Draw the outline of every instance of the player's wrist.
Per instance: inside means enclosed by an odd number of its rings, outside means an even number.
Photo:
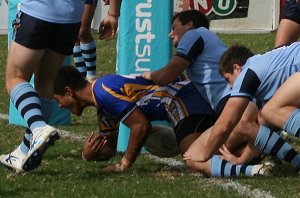
[[[124,167],[122,168],[126,169],[130,167],[131,163],[129,160],[124,157],[123,157],[120,163],[121,167]]]
[[[117,18],[121,15],[120,14],[108,11],[108,16],[114,17]]]

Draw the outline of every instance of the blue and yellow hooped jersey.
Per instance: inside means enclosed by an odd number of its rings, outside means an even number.
[[[210,106],[203,98],[190,81],[186,81],[178,82],[163,86],[154,85],[152,81],[147,80],[141,77],[133,77],[117,75],[108,75],[98,79],[94,84],[93,93],[98,105],[98,110],[108,117],[108,115],[113,119],[123,121],[137,108],[140,108],[145,114],[150,121],[158,120],[162,120],[170,122],[175,127],[180,120],[192,114],[212,115],[214,113]]]

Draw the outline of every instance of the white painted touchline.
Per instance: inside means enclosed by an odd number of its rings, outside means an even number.
[[[221,186],[226,191],[229,187],[230,188],[237,191],[240,195],[249,197],[254,198],[274,198],[270,193],[265,191],[253,188],[250,186],[236,182],[231,179],[221,178],[204,178],[202,174],[195,174],[195,176],[199,177],[214,185]],[[171,167],[175,167],[180,169],[181,170],[186,170],[185,164],[182,162],[175,159],[169,158],[160,158],[156,156],[150,155],[149,154],[149,158],[153,159],[158,162],[165,164]],[[85,136],[75,134],[66,130],[58,129],[59,135],[63,138],[79,141],[83,141],[85,138]],[[8,115],[0,113],[0,119],[4,120],[8,120]]]

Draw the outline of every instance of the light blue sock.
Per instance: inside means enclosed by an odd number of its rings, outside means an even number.
[[[298,169],[300,168],[300,155],[294,150],[290,144],[289,144],[276,133],[272,132],[270,128],[261,125],[255,141],[254,145],[258,148],[265,154],[278,157],[279,159],[284,160],[291,164],[294,167]]]
[[[87,72],[86,77],[95,77],[96,73],[96,45],[95,41],[93,41],[89,43],[80,43],[81,52],[83,57],[85,61],[85,64],[87,68]]]
[[[29,129],[33,132],[35,128],[45,126],[46,124],[42,115],[41,108],[41,103],[39,97],[37,93],[30,83],[26,82],[27,83],[21,83],[14,87],[11,92],[10,97],[12,102],[27,124]]]
[[[87,68],[85,62],[85,61],[82,55],[80,45],[75,45],[73,48],[73,56],[75,65],[77,69],[82,75],[84,77],[86,77],[87,72]]]
[[[214,177],[228,177],[244,175],[245,176],[252,176],[251,174],[253,167],[253,165],[234,165],[229,162],[222,160],[221,159],[218,155],[214,155],[211,160],[211,176]]]
[[[284,125],[283,130],[290,134],[291,135],[292,135],[299,138],[300,136],[300,109],[297,109],[293,111],[289,117],[287,121]]]

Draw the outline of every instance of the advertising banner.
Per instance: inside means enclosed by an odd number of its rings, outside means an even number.
[[[121,15],[119,23],[119,28],[117,50],[118,50],[117,65],[117,73],[124,75],[139,75],[146,71],[156,70],[168,63],[172,53],[172,44],[169,35],[171,28],[171,22],[173,7],[173,1],[163,0],[122,0]],[[129,134],[129,129],[121,124],[118,142],[118,151],[124,151],[127,149],[127,145]]]
[[[174,11],[178,12],[182,10],[193,9],[199,10],[207,15],[211,20],[211,29],[218,32],[233,33],[256,33],[269,32],[274,30],[278,28],[279,18],[280,4],[280,0],[269,0],[265,1],[259,0],[174,0]]]

